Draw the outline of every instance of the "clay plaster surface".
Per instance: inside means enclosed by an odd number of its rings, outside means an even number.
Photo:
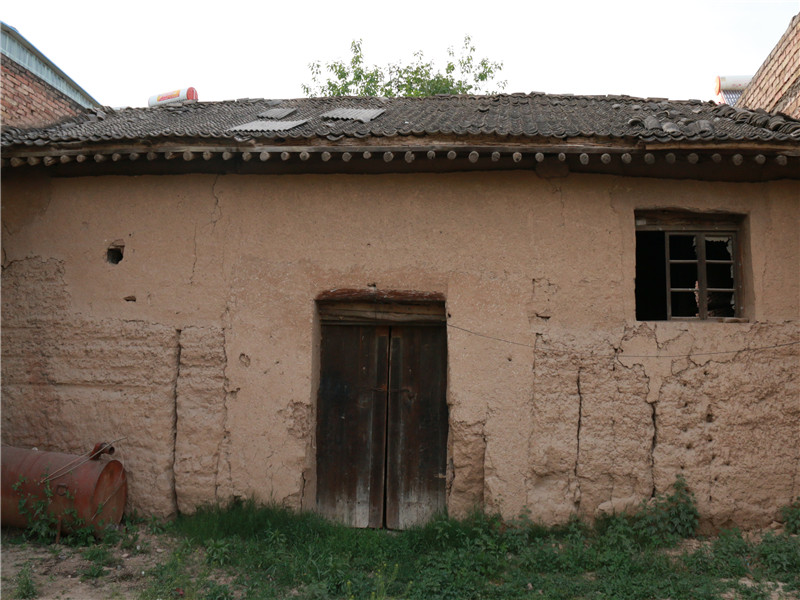
[[[477,504],[513,517],[523,510],[548,523],[624,509],[665,490],[683,472],[709,526],[765,524],[800,490],[800,392],[797,381],[800,357],[797,326],[800,313],[800,187],[797,182],[746,184],[638,179],[585,175],[543,179],[530,172],[424,175],[214,176],[106,177],[3,182],[3,443],[78,451],[100,439],[122,437],[133,508],[166,515],[237,495],[313,508],[315,495],[314,430],[319,334],[314,298],[325,289],[367,287],[444,293],[448,328],[448,508],[461,515]],[[635,244],[634,210],[649,208],[736,212],[744,215],[746,323],[637,323],[634,302]],[[109,244],[123,242],[124,259],[116,265],[105,261]]]

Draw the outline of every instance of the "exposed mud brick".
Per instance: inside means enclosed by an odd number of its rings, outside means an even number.
[[[527,503],[533,519],[548,522],[564,521],[576,512],[580,497],[576,474],[580,420],[580,397],[577,378],[578,366],[573,356],[566,352],[563,346],[557,346],[540,337],[537,341],[534,357],[534,391],[532,405],[532,425],[529,443],[530,462],[527,486]]]
[[[220,450],[223,439],[226,414],[225,368],[226,362],[224,332],[218,328],[189,327],[180,332],[180,363],[176,391],[177,431],[175,445],[175,489],[179,512],[191,513],[200,505],[214,502],[217,498],[217,477],[220,466]]]
[[[592,359],[581,357],[578,378],[581,407],[581,425],[577,474],[581,492],[581,512],[591,515],[604,502],[615,502],[633,497],[646,498],[652,493],[652,449],[654,428],[652,407],[647,402],[647,379],[641,366],[630,369],[623,367],[612,357],[613,349],[607,345],[605,350],[595,351],[601,354]]]
[[[3,271],[2,377],[2,441],[7,444],[80,454],[87,452],[96,442],[117,440],[115,457],[124,463],[128,476],[129,509],[165,516],[174,512],[172,462],[173,458],[174,390],[177,367],[177,335],[174,329],[141,321],[105,320],[87,320],[65,311],[69,300],[62,280],[63,268],[58,261],[29,259],[11,263]]]
[[[452,468],[448,470],[449,513],[454,516],[464,516],[474,509],[483,505],[484,495],[484,464],[486,448],[486,442],[483,423],[474,423],[450,422],[450,440],[452,459]]]
[[[576,513],[592,516],[601,504],[633,496],[647,498],[652,490],[651,453],[653,433],[652,410],[647,401],[647,379],[641,368],[628,370],[615,360],[614,349],[608,342],[590,345],[568,335],[550,336],[537,339],[534,374],[533,430],[530,443],[531,465],[528,499],[532,516],[548,522],[561,521]]]
[[[657,490],[665,492],[677,473],[683,474],[694,493],[706,528],[765,526],[778,517],[778,507],[788,504],[799,491],[798,470],[800,463],[800,387],[797,382],[800,357],[797,346],[783,347],[724,355],[698,356],[679,363],[673,376],[664,380],[657,405],[658,439],[655,456]],[[737,341],[737,346],[757,348],[786,343],[797,330],[793,324],[753,327],[747,336]]]

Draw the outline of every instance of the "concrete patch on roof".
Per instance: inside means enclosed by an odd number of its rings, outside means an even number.
[[[250,122],[230,128],[229,131],[285,131],[301,125],[307,122],[307,118],[302,120],[284,121],[283,120],[273,121],[268,121],[258,120]]]
[[[365,109],[339,108],[324,112],[320,118],[327,119],[357,120],[366,123],[376,118],[385,112],[385,109]]]

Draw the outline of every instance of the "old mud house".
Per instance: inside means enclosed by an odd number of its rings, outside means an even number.
[[[414,99],[353,98],[179,103],[147,109],[92,109],[55,127],[4,131],[2,198],[2,442],[79,452],[90,442],[125,437],[118,447],[129,473],[130,508],[163,516],[239,496],[316,510],[359,526],[404,527],[443,508],[458,516],[477,505],[512,517],[525,510],[546,524],[625,508],[666,490],[680,473],[695,493],[706,527],[765,525],[800,491],[799,317],[800,313],[800,123],[785,116],[692,101],[534,94]]]

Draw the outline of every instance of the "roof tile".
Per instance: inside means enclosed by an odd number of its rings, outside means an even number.
[[[649,141],[711,141],[761,139],[766,141],[796,143],[800,136],[800,122],[784,116],[697,101],[672,101],[615,96],[577,96],[534,93],[488,96],[439,96],[424,98],[335,97],[280,100],[253,99],[219,102],[197,102],[142,108],[88,110],[65,123],[38,129],[3,128],[2,144],[5,149],[32,140],[40,144],[87,142],[106,140],[144,140],[161,137],[274,141],[278,138],[296,140],[438,135],[505,136],[556,138],[628,138]],[[282,120],[292,114],[293,120]]]

